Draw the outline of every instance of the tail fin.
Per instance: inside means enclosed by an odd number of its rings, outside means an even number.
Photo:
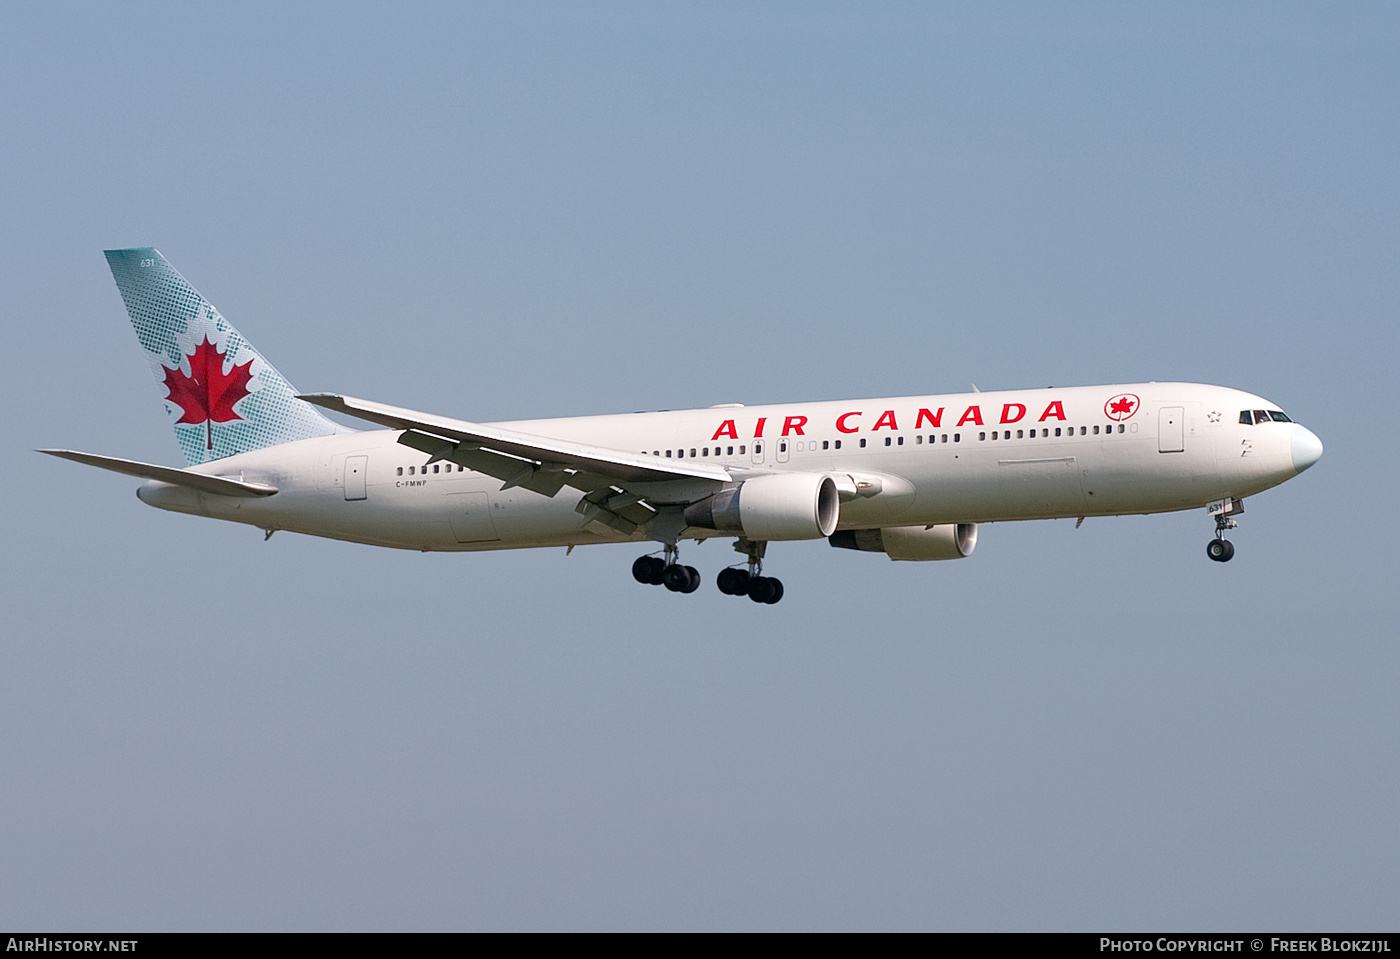
[[[296,398],[297,391],[154,248],[136,248],[104,252],[132,322],[156,378],[166,391],[165,408],[174,419],[175,433],[189,466],[290,441],[350,431],[323,416],[314,406]]]

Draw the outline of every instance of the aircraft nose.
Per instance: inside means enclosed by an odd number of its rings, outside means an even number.
[[[1323,450],[1323,445],[1317,436],[1303,426],[1295,424],[1291,440],[1291,447],[1292,459],[1295,470],[1300,473],[1316,463],[1322,454]]]

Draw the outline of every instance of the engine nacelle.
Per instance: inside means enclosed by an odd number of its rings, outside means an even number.
[[[929,527],[909,526],[839,531],[829,536],[829,542],[834,547],[886,553],[892,560],[925,561],[963,558],[971,554],[977,542],[978,528],[976,524],[946,524]]]
[[[832,534],[839,520],[840,498],[836,483],[826,474],[794,472],[754,477],[688,507],[684,514],[687,525],[741,534],[754,541],[797,540],[826,537]]]

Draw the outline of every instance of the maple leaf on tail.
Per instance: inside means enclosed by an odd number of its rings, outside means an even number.
[[[178,367],[173,369],[166,367],[165,384],[169,390],[168,400],[180,406],[182,414],[176,423],[209,424],[207,432],[207,448],[212,450],[212,422],[224,423],[242,418],[232,408],[240,400],[249,395],[248,385],[251,380],[251,359],[243,365],[232,366],[227,374],[223,371],[225,355],[206,336],[188,357],[192,373],[188,376]]]

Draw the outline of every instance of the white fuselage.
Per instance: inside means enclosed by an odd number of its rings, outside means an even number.
[[[838,528],[853,529],[1158,512],[1203,507],[1215,501],[1252,495],[1297,475],[1296,439],[1307,430],[1286,420],[1244,425],[1240,412],[1279,409],[1260,397],[1228,388],[1182,383],[1153,383],[607,415],[493,424],[522,433],[652,455],[669,464],[693,460],[734,470],[737,477],[788,471],[831,474],[878,491],[842,499]],[[442,461],[398,443],[399,430],[371,430],[304,440],[233,456],[193,468],[197,472],[277,486],[277,494],[265,497],[227,497],[150,480],[138,494],[151,505],[254,525],[383,546],[424,550],[481,550],[653,539],[644,529],[628,535],[588,522],[575,508],[583,493],[567,485],[551,497]],[[653,501],[684,497],[684,483],[653,492]],[[707,529],[686,529],[684,537],[735,536]]]

